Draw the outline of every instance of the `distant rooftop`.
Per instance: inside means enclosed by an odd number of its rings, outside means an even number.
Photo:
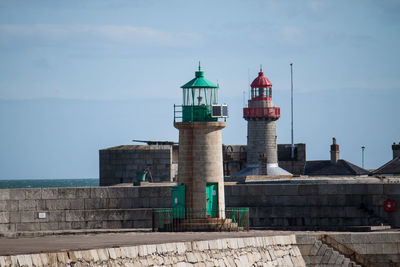
[[[385,164],[376,170],[372,172],[372,174],[377,175],[400,175],[400,157],[395,157],[395,158]]]
[[[150,140],[131,140],[134,142],[143,143],[147,143],[147,145],[171,145],[178,144],[178,143],[171,141],[166,141]]]
[[[339,160],[335,163],[330,160],[319,160],[315,161],[307,161],[305,167],[304,171],[304,175],[315,176],[329,176],[333,175],[342,176],[353,176],[368,175],[369,173],[368,171],[349,162],[345,160]]]
[[[166,149],[170,149],[171,147],[171,145],[119,145],[121,146],[110,147],[103,150],[149,150]]]

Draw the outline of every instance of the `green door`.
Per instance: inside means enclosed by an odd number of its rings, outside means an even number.
[[[216,183],[207,183],[206,189],[207,199],[207,215],[211,217],[218,217],[218,184]]]
[[[185,218],[185,185],[180,185],[172,187],[172,199],[173,203],[172,204],[172,208],[173,218]]]

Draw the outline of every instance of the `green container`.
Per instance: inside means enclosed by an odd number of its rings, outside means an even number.
[[[140,182],[144,182],[146,178],[147,172],[148,171],[144,171],[140,172],[136,172],[137,181]]]

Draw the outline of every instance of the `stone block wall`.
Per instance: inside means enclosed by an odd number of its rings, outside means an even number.
[[[293,174],[294,175],[301,175],[304,173],[304,169],[306,161],[306,145],[303,143],[297,143],[299,144],[294,144],[295,146],[295,158],[293,161],[291,158],[291,145],[289,144],[279,144],[278,147],[278,158],[279,166],[284,169]]]
[[[296,143],[295,146],[295,158],[293,161],[291,158],[291,144],[278,144],[277,147],[278,159],[278,163],[280,167],[295,175],[299,175],[303,174],[306,161],[306,145],[303,143]],[[247,166],[247,145],[223,145],[224,176],[228,176],[232,175],[241,170]]]
[[[156,244],[144,245],[125,247],[106,248],[77,251],[67,251],[55,253],[48,253],[10,256],[0,256],[0,266],[183,266],[267,266],[306,267],[305,263],[296,244],[294,235],[282,236],[259,237],[237,238],[221,239],[206,241],[198,241]]]
[[[217,184],[217,201],[219,207],[225,207],[224,192],[224,188],[222,142],[222,129],[226,126],[226,122],[175,122],[173,126],[179,130],[179,141],[180,145],[179,152],[179,172],[177,182],[186,186],[185,191],[186,207],[191,209],[195,212],[201,211],[207,209],[207,190],[206,192],[207,183]],[[224,217],[224,209],[219,216]]]
[[[383,203],[386,199],[396,200],[400,204],[400,184],[245,184],[241,185],[226,185],[225,190],[227,207],[250,207],[250,226],[283,229],[332,229],[338,229],[342,226],[379,225],[386,222],[393,227],[400,227],[400,210],[390,213],[384,212]]]
[[[267,163],[278,163],[277,154],[277,146],[276,125],[276,121],[252,120],[248,120],[248,132],[247,161],[247,165],[258,165],[259,154],[266,154],[267,159]]]
[[[179,145],[123,145],[100,150],[99,154],[100,186],[107,186],[136,181],[137,172],[141,172],[148,167],[151,171],[154,182],[163,182],[176,181],[178,170]],[[222,145],[223,155],[223,162],[224,176],[230,176],[247,166],[247,145]],[[295,160],[291,162],[290,155],[290,145],[284,144],[278,145],[278,152],[279,166],[293,174],[300,175],[303,171],[306,159],[305,144],[295,144]],[[149,179],[149,174],[146,179]]]
[[[387,214],[383,208],[383,202],[387,199],[392,199],[400,203],[400,184],[245,184],[241,185],[225,185],[225,192],[226,207],[250,207],[250,227],[285,229],[338,229],[343,226],[378,225],[382,222],[387,222],[393,227],[400,227],[400,210]],[[143,186],[141,187],[109,187],[75,188],[9,189],[0,189],[0,234],[25,231],[81,229],[112,228],[151,228],[151,208],[171,208],[171,186]],[[45,213],[45,218],[39,218],[39,213]]]
[[[247,146],[245,145],[223,145],[222,149],[223,153],[224,175],[225,176],[230,176],[237,172],[246,167],[247,163]]]
[[[152,176],[153,182],[169,182],[175,179],[177,172],[177,164],[173,158],[173,146],[167,145],[151,145],[147,146],[133,145],[124,145],[101,150],[99,151],[100,183],[101,186],[106,186],[124,183],[131,183],[137,179],[137,172],[143,172],[145,168],[149,169]],[[149,180],[151,176],[147,175],[147,180]]]
[[[151,228],[151,207],[166,208],[171,207],[171,187],[96,187],[92,188],[49,188],[27,189],[0,189],[0,233],[5,233],[30,231],[111,228]]]
[[[374,232],[370,233],[329,233],[329,236],[345,247],[344,249],[349,248],[353,254],[355,252],[368,261],[374,264],[373,266],[385,267],[398,266],[400,265],[400,233],[396,232]],[[338,254],[335,247],[322,243],[319,239],[320,234],[316,233],[300,233],[296,235],[296,242],[307,265],[308,266],[322,266],[332,262],[334,260],[340,260],[340,253]],[[324,252],[329,252],[329,250],[334,251],[330,257],[330,262],[328,257],[324,257]]]

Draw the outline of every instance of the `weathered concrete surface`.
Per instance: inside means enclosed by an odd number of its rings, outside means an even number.
[[[149,232],[145,233],[115,233],[99,234],[77,235],[63,235],[15,239],[3,238],[0,239],[0,255],[12,255],[43,252],[53,252],[69,250],[78,250],[113,247],[128,246],[147,244],[152,244],[172,242],[185,242],[199,240],[211,240],[223,238],[250,237],[259,236],[290,235],[290,232],[278,231],[249,231],[247,232],[204,232],[156,233]]]
[[[125,233],[113,234],[79,235],[52,236],[32,238],[6,239],[0,239],[0,256],[39,254],[54,255],[45,257],[49,261],[61,258],[71,261],[82,258],[81,263],[97,259],[95,255],[100,259],[113,261],[117,264],[121,263],[118,259],[125,248],[138,246],[135,255],[143,256],[155,249],[154,255],[159,251],[175,251],[174,257],[184,251],[186,258],[179,260],[193,264],[197,256],[192,254],[186,255],[194,249],[207,250],[208,254],[213,255],[217,253],[223,257],[236,259],[241,261],[240,257],[245,254],[249,262],[252,258],[259,259],[258,254],[263,254],[258,250],[247,250],[232,252],[249,245],[253,247],[260,245],[260,237],[264,244],[285,246],[290,243],[292,247],[287,247],[283,250],[279,249],[275,252],[275,247],[268,252],[271,258],[281,256],[285,258],[287,251],[295,250],[289,255],[294,256],[301,254],[308,266],[347,266],[351,261],[330,247],[317,242],[318,237],[326,234],[331,236],[341,243],[351,248],[379,266],[400,266],[400,232],[396,231],[373,233],[346,233],[324,232],[293,232],[271,231],[248,231],[250,232],[184,233]],[[218,239],[237,240],[225,242],[231,251],[212,251],[224,247]],[[155,244],[164,244],[167,243],[175,243],[180,245],[156,247]],[[28,260],[24,257],[8,257],[7,260]],[[31,261],[39,260],[34,256],[30,256]],[[279,266],[292,266],[287,264],[281,262]],[[249,239],[245,243],[243,240],[250,237],[254,237]],[[300,266],[295,264],[291,258],[293,266]],[[277,258],[275,264],[279,264]],[[265,240],[270,240],[268,244]],[[295,248],[294,243],[299,250]]]
[[[64,266],[67,264],[73,266],[179,266],[284,266],[288,267],[292,266],[305,267],[305,263],[296,244],[296,240],[294,235],[286,235],[284,236],[246,237],[238,238],[229,238],[199,241],[177,242],[172,242],[133,246],[109,247],[96,249],[82,250],[77,249],[53,253],[27,254],[23,254],[12,256],[0,256],[0,266],[45,266],[49,265],[54,266]]]

